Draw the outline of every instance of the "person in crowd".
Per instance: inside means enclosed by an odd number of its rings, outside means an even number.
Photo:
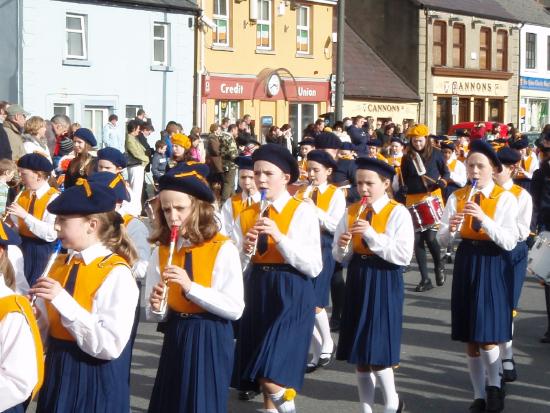
[[[255,139],[251,132],[248,123],[243,119],[239,119],[236,123],[238,127],[239,131],[237,140],[238,146],[247,146],[250,142],[250,141]]]
[[[3,123],[3,127],[7,135],[12,153],[12,160],[16,161],[26,153],[23,142],[22,133],[27,118],[30,114],[23,109],[20,105],[14,104],[7,107],[6,112],[6,118]]]
[[[171,138],[172,152],[172,156],[167,166],[166,171],[167,171],[175,166],[179,163],[183,162],[192,161],[192,160],[196,162],[192,157],[191,151],[192,145],[191,141],[189,137],[181,133],[174,133]]]
[[[53,116],[50,120],[46,133],[46,138],[48,147],[52,156],[54,167],[57,168],[59,163],[60,158],[65,156],[72,152],[72,137],[69,136],[69,130],[71,123],[70,118],[65,115],[59,114]],[[66,150],[70,143],[70,149]]]
[[[353,124],[346,130],[350,138],[352,143],[355,145],[358,155],[361,155],[366,152],[366,144],[368,139],[367,133],[363,128],[365,121],[363,116],[357,115],[353,120]]]
[[[333,133],[335,133],[340,139],[343,143],[346,142],[350,142],[351,144],[351,139],[348,133],[345,131],[344,124],[342,121],[339,121],[335,122],[332,129],[333,129]]]
[[[209,168],[209,173],[208,180],[216,195],[218,200],[221,196],[223,188],[223,164],[220,150],[221,144],[220,140],[221,134],[221,129],[218,124],[212,124],[210,127],[210,133],[207,140],[206,157],[206,163]]]
[[[226,117],[222,118],[222,119],[220,123],[220,126],[222,130],[222,132],[227,132],[228,130],[228,128],[231,122],[230,118]]]
[[[204,163],[206,155],[205,152],[204,144],[201,137],[201,131],[199,127],[193,127],[190,132],[189,137],[191,143],[191,147],[189,149],[190,154],[190,158],[194,161]]]
[[[457,159],[464,163],[467,157],[470,140],[470,131],[463,129],[458,129],[455,131],[456,137],[456,142],[455,146]]]
[[[167,160],[165,155],[167,150],[167,144],[162,140],[158,140],[155,144],[155,152],[153,155],[151,167],[151,171],[155,185],[158,185],[158,181],[161,176],[165,173],[167,165]]]
[[[103,128],[103,134],[101,143],[100,148],[111,147],[118,149],[120,151],[124,151],[124,142],[123,138],[118,129],[118,115],[114,114],[109,115],[107,124]]]
[[[530,192],[530,187],[531,181],[534,171],[538,169],[539,163],[537,156],[529,147],[529,142],[527,137],[520,137],[509,142],[510,147],[521,155],[520,163],[515,172],[514,183],[520,186]]]
[[[230,125],[228,128],[228,132],[222,132],[220,139],[220,154],[223,170],[223,185],[221,197],[221,203],[224,203],[228,199],[232,197],[235,192],[236,176],[238,167],[234,160],[239,156],[239,152],[236,140],[238,136],[238,129],[236,125]]]
[[[6,101],[0,101],[0,159],[12,159],[12,153],[8,136],[5,129],[3,124],[7,116],[7,108],[10,104]]]
[[[71,160],[65,173],[64,186],[66,188],[73,186],[79,178],[87,178],[96,167],[96,163],[95,159],[90,152],[98,144],[92,131],[86,128],[80,128],[74,132],[73,139],[73,150],[75,154],[75,158]]]
[[[279,127],[275,125],[274,125],[269,128],[265,138],[266,143],[276,144],[281,146],[286,147],[286,143],[283,135]]]
[[[16,174],[17,170],[17,166],[12,160],[8,159],[0,159],[0,214],[3,214],[5,210],[7,205],[10,187],[9,184],[14,178]]]
[[[378,159],[384,162],[388,162],[385,156],[380,152],[382,147],[382,141],[378,139],[371,139],[366,142],[366,144],[367,150],[365,154],[367,157],[372,158]],[[356,150],[357,152],[357,148],[356,146]]]
[[[280,130],[282,134],[282,138],[284,142],[286,145],[287,150],[292,154],[296,153],[297,143],[294,138],[290,124],[285,124],[281,126]]]
[[[25,150],[27,154],[38,152],[47,158],[52,163],[52,159],[46,141],[45,134],[47,126],[45,120],[38,116],[32,116],[26,120],[24,127],[24,132],[22,136]]]
[[[394,136],[395,129],[395,125],[392,123],[388,123],[384,128],[384,132],[382,136],[382,147],[386,148],[390,145],[391,141],[391,140]]]
[[[174,121],[169,121],[166,126],[164,131],[161,132],[161,140],[166,143],[167,147],[166,152],[166,158],[169,159],[173,156],[172,155],[171,136],[176,133],[182,133],[182,129],[178,123]]]
[[[132,120],[127,123],[127,133],[125,143],[125,148],[128,159],[127,174],[128,172],[128,180],[131,187],[133,198],[133,202],[140,206],[143,204],[141,202],[143,190],[145,169],[149,162],[149,157],[145,148],[139,141],[138,136],[140,133],[140,125],[136,120]]]

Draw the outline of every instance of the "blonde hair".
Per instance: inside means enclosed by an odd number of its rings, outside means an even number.
[[[185,223],[185,236],[191,243],[196,245],[212,239],[218,233],[218,223],[216,219],[214,206],[210,203],[189,195],[191,202],[190,208],[192,212]],[[153,222],[153,229],[149,241],[153,243],[159,243],[163,245],[169,245],[170,239],[170,228],[166,220],[159,200],[153,205],[155,219]]]
[[[3,274],[5,283],[7,287],[14,291],[16,286],[15,276],[15,272],[13,267],[8,257],[7,247],[3,246],[2,245],[3,253],[0,259],[0,273]]]
[[[98,231],[99,240],[108,248],[125,259],[131,267],[137,261],[138,255],[133,243],[130,239],[123,224],[123,220],[119,213],[113,211],[106,212],[87,215],[85,218],[89,221],[92,219],[97,219],[100,223]]]
[[[38,134],[39,129],[46,126],[46,123],[44,119],[38,116],[32,116],[28,119],[27,119],[24,125],[24,133],[26,133],[30,135],[35,136]]]

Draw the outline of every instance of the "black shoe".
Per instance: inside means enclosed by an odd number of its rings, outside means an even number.
[[[318,363],[317,367],[324,367],[328,366],[331,362],[333,357],[333,353],[321,353]]]
[[[419,284],[416,286],[415,291],[418,292],[424,292],[433,289],[433,285],[430,279],[426,279],[428,280],[421,280]]]
[[[436,268],[435,271],[436,286],[442,286],[445,284],[445,280],[446,280],[444,268]]]
[[[340,321],[339,319],[331,318],[329,322],[331,332],[336,332],[340,330]]]
[[[253,400],[256,396],[260,394],[260,392],[257,392],[253,390],[249,390],[245,391],[239,391],[238,395],[238,399],[240,400],[247,401]]]
[[[496,413],[501,412],[504,408],[504,401],[501,393],[501,389],[495,386],[486,386],[486,412],[491,413]]]
[[[447,264],[451,264],[453,263],[453,259],[451,254],[447,254],[446,257],[446,262]]]
[[[317,364],[312,363],[308,363],[306,367],[305,373],[308,374],[312,373],[318,369],[319,365]]]
[[[541,343],[550,343],[550,334],[547,332],[540,340]]]
[[[508,362],[512,363],[513,367],[512,369],[504,369],[503,367],[503,373],[502,377],[504,382],[513,382],[518,379],[517,378],[517,372],[515,366],[515,361],[512,359],[503,359],[502,362]]]
[[[400,413],[405,412],[405,404],[403,400],[401,399],[399,399],[399,403],[398,408],[396,411],[396,413]]]
[[[471,405],[470,404],[469,411],[471,413],[484,413],[485,411],[486,403],[484,399],[475,399]]]

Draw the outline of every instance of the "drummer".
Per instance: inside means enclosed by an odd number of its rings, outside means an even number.
[[[447,185],[450,175],[448,168],[440,150],[433,147],[428,137],[429,133],[427,126],[419,124],[408,129],[407,134],[410,140],[410,146],[408,151],[403,157],[401,168],[404,186],[403,192],[406,193],[405,202],[407,207],[423,202],[430,197],[436,197],[443,206],[443,199],[442,191]],[[440,247],[436,237],[437,227],[415,232],[415,246],[414,250],[421,276],[421,280],[414,291],[423,292],[433,289],[433,285],[428,274],[426,247],[427,246],[433,258],[436,284],[441,287],[445,282],[444,270],[440,254]]]

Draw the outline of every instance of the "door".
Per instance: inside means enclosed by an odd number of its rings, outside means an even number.
[[[101,142],[102,136],[102,131],[103,127],[107,122],[109,116],[110,108],[106,107],[102,107],[86,106],[83,111],[83,115],[82,126],[91,130],[94,134],[98,142]]]
[[[447,134],[448,130],[449,130],[452,123],[451,104],[451,97],[437,97],[436,120],[436,133],[439,135],[443,134]]]

